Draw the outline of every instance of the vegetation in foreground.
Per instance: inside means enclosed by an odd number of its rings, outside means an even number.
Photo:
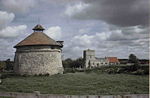
[[[148,75],[138,75],[118,74],[105,74],[107,73],[98,74],[93,72],[89,73],[79,72],[81,73],[78,72],[74,73],[69,73],[61,75],[61,74],[50,76],[30,76],[26,77],[20,76],[12,76],[5,78],[2,80],[3,82],[0,86],[0,91],[7,92],[25,92],[27,93],[35,91],[40,91],[41,93],[58,94],[77,94],[84,95],[88,94],[92,95],[113,94],[148,94],[148,84],[149,86],[148,79]]]
[[[2,82],[0,85],[0,91],[3,92],[22,92],[31,93],[34,91],[39,91],[42,93],[57,94],[82,95],[100,95],[109,94],[107,95],[114,94],[148,94],[149,90],[148,89],[149,82],[148,84],[149,65],[141,65],[135,55],[131,54],[129,57],[128,63],[133,64],[131,65],[105,66],[103,66],[99,68],[88,69],[84,70],[80,68],[84,68],[84,62],[82,58],[76,59],[77,60],[66,59],[63,63],[65,70],[65,71],[63,75],[59,74],[58,75],[48,76],[48,74],[36,76],[25,76],[27,75],[20,76],[16,75],[13,73],[7,73],[13,71],[13,66],[12,68],[13,63],[8,60],[5,62],[0,62],[0,70],[2,74],[0,78],[2,78]],[[1,66],[1,65],[5,65],[6,66]],[[6,97],[1,97],[4,98]]]
[[[0,96],[0,98],[15,98],[13,97],[12,97]]]

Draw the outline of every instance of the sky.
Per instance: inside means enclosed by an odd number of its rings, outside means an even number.
[[[14,59],[15,51],[16,49],[12,47],[14,46],[29,35],[33,33],[32,29],[35,25],[40,24],[45,28],[44,34],[45,33],[52,38],[56,40],[64,40],[63,54],[63,59],[70,58],[74,59],[82,57],[83,51],[87,49],[92,49],[96,51],[96,56],[101,58],[105,57],[109,57],[128,58],[129,54],[135,54],[138,58],[143,59],[148,59],[149,53],[149,7],[148,9],[149,4],[149,0],[0,0],[0,60],[5,60],[10,58],[12,60]]]

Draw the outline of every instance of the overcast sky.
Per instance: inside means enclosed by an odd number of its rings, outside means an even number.
[[[15,49],[12,47],[15,45],[33,32],[32,29],[36,24],[41,24],[47,30],[43,31],[52,38],[56,40],[63,40],[64,42],[63,54],[63,58],[75,58],[82,57],[83,50],[88,49],[92,49],[96,50],[96,56],[99,57],[111,56],[115,56],[119,58],[128,58],[129,54],[133,53],[139,58],[148,58],[149,50],[149,32],[148,23],[149,17],[148,12],[149,12],[148,8],[149,4],[148,0],[0,0],[0,60],[5,60],[9,58],[13,60],[14,59]]]

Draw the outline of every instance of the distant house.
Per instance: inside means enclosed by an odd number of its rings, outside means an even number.
[[[96,60],[100,63],[98,64],[102,66],[103,65],[108,65],[109,63],[107,59],[105,58],[96,58]]]
[[[117,57],[106,57],[107,61],[108,59],[109,65],[116,65],[120,64],[120,63]]]
[[[95,50],[86,49],[88,50],[84,50],[83,55],[84,60],[85,64],[85,68],[91,68],[103,66],[113,65],[117,65],[120,64],[118,59],[116,58],[118,57],[111,57],[99,58],[95,57]]]

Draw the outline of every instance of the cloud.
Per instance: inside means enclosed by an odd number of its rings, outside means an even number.
[[[69,5],[67,7],[65,11],[65,14],[69,16],[73,16],[74,14],[79,13],[81,12],[89,6],[89,5],[81,2],[80,3],[73,6]]]
[[[68,6],[65,11],[65,13],[65,14],[69,16],[77,19],[88,20],[94,19],[95,20],[102,20],[110,24],[121,26],[129,26],[144,25],[148,25],[149,15],[149,4],[148,0],[83,0],[83,2],[78,4],[72,5],[72,7]],[[83,5],[89,5],[85,7],[82,10],[77,8],[77,5],[80,5],[81,7],[81,3]],[[69,9],[71,10],[70,13],[66,13],[69,10]],[[74,9],[76,10],[73,10]]]
[[[1,29],[6,26],[10,23],[12,22],[15,17],[15,16],[13,13],[9,13],[5,11],[0,11],[0,29]]]
[[[18,40],[19,37],[18,36],[22,35],[27,28],[27,26],[26,25],[22,25],[12,26],[11,25],[15,17],[15,14],[13,13],[9,13],[5,11],[0,11],[0,44],[1,48],[0,46],[1,55],[0,59],[3,60],[7,60],[5,59],[11,58],[11,60],[14,56],[15,49],[14,51],[13,46],[13,45],[17,43],[14,41]]]
[[[16,13],[25,13],[29,11],[29,9],[30,11],[32,7],[33,8],[36,4],[35,0],[2,0],[0,1],[1,5],[0,3],[1,7],[0,8],[1,8],[8,11]]]
[[[16,38],[17,37],[24,32],[27,28],[27,26],[25,25],[21,25],[17,26],[8,26],[0,31],[0,38]]]
[[[51,37],[56,40],[60,40],[60,39],[64,40],[64,46],[63,50],[65,58],[69,57],[76,58],[82,56],[83,50],[88,48],[96,50],[97,57],[116,56],[120,58],[124,58],[128,57],[129,53],[134,53],[141,57],[146,58],[148,57],[148,31],[146,27],[141,25],[147,24],[147,0],[88,0],[32,0],[0,0],[0,9],[7,13],[8,15],[13,14],[14,18],[12,16],[5,21],[6,25],[0,29],[0,32],[4,32],[0,36],[1,43],[0,51],[3,53],[0,58],[6,57],[13,57],[15,51],[14,51],[12,47],[26,36],[32,33],[30,28],[25,34],[23,29],[18,30],[18,26],[23,23],[31,27],[37,23],[37,19],[34,19],[39,16],[42,24],[48,26],[49,28],[44,31]],[[6,16],[5,14],[1,20],[5,20]],[[64,16],[64,12],[67,16],[69,17]],[[17,31],[13,31],[14,28]],[[8,47],[8,50],[4,49]],[[51,25],[55,26],[49,27]]]
[[[20,35],[27,27],[26,25],[13,26],[9,26],[14,19],[15,17],[14,13],[9,13],[5,11],[0,11],[0,36],[1,40],[3,38],[14,38]]]
[[[96,44],[97,42],[104,41],[108,38],[106,37],[109,37],[109,33],[103,32],[100,33],[96,32],[95,34],[91,35],[84,34],[82,35],[77,35],[73,37],[73,39],[72,43],[75,45],[79,45],[80,47],[84,47],[89,48]]]
[[[105,32],[94,32],[96,33],[91,35],[89,34],[81,34],[77,35],[72,38],[69,38],[68,41],[65,41],[66,44],[64,45],[63,52],[65,57],[68,58],[68,57],[72,58],[76,58],[81,57],[83,53],[82,54],[83,50],[88,49],[101,50],[101,52],[101,53],[105,53],[103,52],[102,52],[104,48],[105,49],[106,49],[110,47],[109,43],[106,42],[107,36],[110,35]],[[101,57],[103,56],[105,55],[101,55]],[[80,30],[79,31],[80,33]]]
[[[0,47],[1,45],[0,50],[1,53],[0,60],[6,60],[10,58],[12,61],[14,56],[15,50],[11,47],[13,47],[12,42],[9,41],[5,39],[0,39]]]
[[[95,37],[92,35],[83,34],[85,35],[80,35],[74,36],[72,43],[72,44],[77,45],[79,45],[83,47],[87,46],[91,46],[92,42],[92,39]]]
[[[118,28],[115,30],[111,30],[103,32],[93,32],[91,36],[91,33],[84,34],[86,33],[80,33],[80,29],[78,35],[76,35],[72,38],[68,38],[68,40],[64,42],[67,44],[65,44],[63,49],[64,55],[67,59],[69,57],[72,58],[77,58],[82,56],[82,54],[83,50],[87,49],[89,49],[87,48],[96,50],[97,57],[114,56],[116,56],[120,58],[128,58],[128,57],[130,53],[134,53],[140,58],[148,58],[148,50],[149,44],[148,46],[149,41],[148,34],[149,29],[141,26],[134,26],[130,27],[124,27]]]
[[[47,35],[56,40],[60,40],[62,33],[61,35],[62,32],[61,27],[57,26],[52,26],[54,27],[49,27],[45,32]]]
[[[89,32],[91,30],[89,28],[85,28],[83,29],[79,29],[79,33],[81,34]]]
[[[107,39],[110,41],[125,41],[128,40],[126,41],[141,39],[147,39],[148,37],[148,31],[149,29],[144,27],[138,26],[133,26],[131,27],[121,28],[117,30],[112,30],[112,31],[109,38]]]

